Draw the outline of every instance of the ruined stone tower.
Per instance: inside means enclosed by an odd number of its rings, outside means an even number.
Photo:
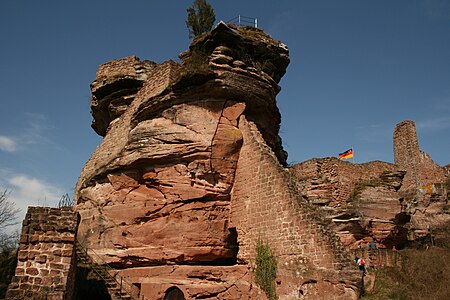
[[[434,183],[443,183],[446,179],[446,175],[444,169],[435,163],[428,154],[420,150],[417,136],[415,122],[409,120],[398,123],[394,131],[394,163],[407,172],[403,182],[402,190],[405,191],[419,190]]]
[[[406,176],[403,183],[404,188],[414,188],[416,189],[420,187],[419,166],[421,160],[419,147],[415,124],[413,121],[407,120],[396,125],[394,132],[394,162],[408,173]]]

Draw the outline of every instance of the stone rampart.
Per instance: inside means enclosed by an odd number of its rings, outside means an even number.
[[[294,165],[290,170],[294,176],[298,179],[300,190],[303,188],[307,189],[302,192],[310,199],[325,194],[329,195],[329,202],[325,203],[329,206],[334,207],[340,206],[346,203],[351,195],[357,183],[370,180],[378,177],[385,172],[396,170],[396,166],[386,162],[376,161],[360,164],[356,164],[349,162],[340,160],[334,157],[328,157],[326,158],[316,158]]]
[[[349,284],[339,292],[334,293],[335,299],[352,299],[357,293],[355,286],[355,274],[348,270],[353,270],[351,258],[333,232],[327,229],[327,224],[297,193],[294,181],[289,172],[280,165],[274,153],[265,143],[261,135],[254,124],[241,117],[239,127],[242,132],[244,140],[236,173],[236,179],[232,194],[232,202],[231,225],[237,228],[239,246],[238,261],[251,264],[255,261],[256,253],[256,243],[258,239],[265,241],[274,249],[279,260],[279,278],[289,278],[291,284],[294,277],[301,283],[312,279],[319,283],[323,281],[332,282],[345,282]],[[285,286],[279,289],[290,289]],[[282,282],[281,286],[288,283]]]
[[[72,299],[74,294],[74,288],[76,261],[76,253],[75,248],[76,234],[80,215],[68,208],[29,207],[22,228],[16,271],[11,283],[8,288],[7,294],[7,298],[12,298],[16,297],[20,299],[28,298],[41,299]]]

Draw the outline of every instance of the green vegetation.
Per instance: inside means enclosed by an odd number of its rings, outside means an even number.
[[[388,268],[376,271],[376,280],[374,290],[362,297],[362,299],[367,300],[378,300],[383,299],[402,300],[406,300],[410,299],[406,296],[404,288],[399,286],[394,275],[396,272]]]
[[[264,243],[262,240],[258,239],[256,246],[256,261],[255,278],[256,282],[262,290],[264,290],[269,300],[273,300],[277,299],[276,291],[275,286],[275,281],[277,269],[277,260],[275,255],[273,251],[270,247],[268,243]]]
[[[0,249],[0,299],[3,299],[6,293],[7,288],[14,274],[16,266],[17,252],[15,248],[13,249],[8,246],[3,245]]]
[[[189,37],[193,38],[203,33],[210,31],[215,21],[215,14],[213,9],[211,5],[205,0],[194,0],[193,6],[187,9],[188,15],[187,19],[186,24],[189,30]]]
[[[365,295],[363,299],[370,300],[381,299],[404,300],[415,300],[424,299],[431,300],[450,299],[450,259],[450,224],[439,229],[439,234],[435,241],[436,246],[430,247],[424,247],[420,249],[407,249],[399,251],[400,258],[398,266],[381,269],[376,272],[376,278],[374,290]]]

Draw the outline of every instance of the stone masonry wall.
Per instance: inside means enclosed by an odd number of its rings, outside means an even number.
[[[238,261],[249,263],[254,262],[256,255],[256,242],[258,238],[268,243],[275,251],[278,258],[279,271],[278,275],[283,276],[317,280],[325,279],[330,281],[338,279],[342,282],[355,280],[354,273],[350,272],[353,263],[337,237],[327,227],[326,223],[318,218],[318,214],[299,199],[293,180],[288,172],[279,164],[275,155],[265,143],[259,132],[254,124],[241,117],[239,126],[244,138],[237,169],[235,185],[232,192],[232,203],[231,226],[237,227],[239,247]]]
[[[379,177],[383,172],[390,171],[394,171],[398,168],[393,164],[379,161],[375,161],[361,164],[356,164],[340,160],[334,157],[316,158],[294,165],[290,170],[295,177],[298,178],[300,190],[304,185],[307,191],[303,191],[309,199],[326,194],[330,195],[330,201],[327,205],[333,207],[344,205],[351,195],[357,183]]]
[[[12,298],[16,297],[22,299],[26,298],[41,299],[72,299],[74,292],[74,286],[76,262],[76,255],[75,247],[76,235],[79,219],[78,213],[74,212],[69,208],[29,207],[22,228],[16,271],[11,283],[8,288],[7,294],[7,298]]]
[[[407,172],[403,182],[402,191],[418,189],[430,184],[445,182],[446,178],[445,169],[434,163],[430,156],[426,153],[420,150],[416,131],[415,122],[409,120],[398,123],[394,131],[394,161],[399,167]]]
[[[420,153],[416,131],[414,122],[410,121],[404,121],[396,125],[394,132],[394,162],[401,168],[407,171],[403,184],[403,189],[408,189],[412,187],[416,188],[420,188],[419,173],[417,169],[420,158]]]
[[[113,80],[113,78],[131,76],[129,77],[141,76],[146,78],[146,73],[157,65],[150,61],[146,61],[140,62],[138,58],[134,56],[129,56],[129,57],[118,59],[113,60],[104,64],[100,65],[96,73],[97,80]]]

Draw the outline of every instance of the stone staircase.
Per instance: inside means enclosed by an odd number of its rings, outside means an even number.
[[[100,257],[91,250],[89,250],[89,255],[87,249],[77,241],[76,246],[77,261],[79,265],[91,270],[98,280],[104,283],[112,300],[138,300],[132,296],[132,286],[121,277],[117,279],[116,271],[107,264],[102,261]]]
[[[393,251],[389,249],[354,249],[353,251],[354,257],[359,257],[364,259],[366,263],[366,267],[377,269],[383,268],[385,267],[400,266],[400,262],[401,256],[400,252],[396,251]]]

